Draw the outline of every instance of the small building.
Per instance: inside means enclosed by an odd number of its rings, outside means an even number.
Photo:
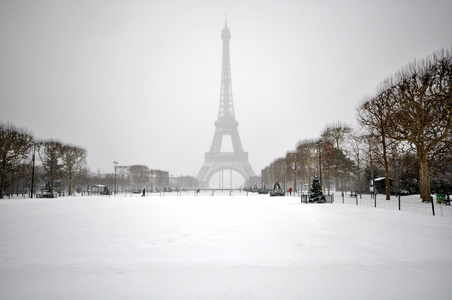
[[[375,189],[375,193],[380,194],[386,194],[386,182],[385,177],[381,177],[373,179],[373,185]],[[393,185],[394,179],[390,178],[389,177],[390,186],[390,190],[393,190]],[[372,188],[372,184],[371,182],[371,186]]]

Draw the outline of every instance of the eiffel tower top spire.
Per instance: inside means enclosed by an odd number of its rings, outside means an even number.
[[[225,18],[225,26],[222,30],[221,36],[223,41],[222,71],[221,76],[221,86],[220,103],[218,117],[218,121],[235,121],[235,116],[234,111],[232,94],[231,73],[230,57],[229,46],[229,41],[231,37],[230,31],[227,25],[227,21]]]
[[[227,26],[227,13],[225,13],[225,29]]]

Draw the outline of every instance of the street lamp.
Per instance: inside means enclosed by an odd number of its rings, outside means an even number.
[[[322,143],[322,139],[320,139],[315,143],[318,145],[319,159],[319,182],[321,189],[323,189],[322,182],[321,164],[321,153],[320,144]]]
[[[32,172],[31,189],[31,193],[30,198],[33,198],[34,188],[34,178],[35,160],[35,151],[37,146],[39,150],[41,144],[39,143],[33,142],[30,144],[33,148],[32,161]]]
[[[284,186],[284,195],[285,197],[286,189],[286,161],[284,158],[283,162],[283,166],[284,172],[283,176]]]
[[[116,167],[118,163],[117,161],[112,162],[114,163],[114,170],[115,174],[114,179],[114,197],[116,193]]]

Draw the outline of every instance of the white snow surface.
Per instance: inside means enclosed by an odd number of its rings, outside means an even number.
[[[452,219],[377,208],[340,204],[301,204],[299,198],[241,194],[241,196],[187,197],[65,197],[53,199],[26,199],[0,200],[0,299],[452,299]]]

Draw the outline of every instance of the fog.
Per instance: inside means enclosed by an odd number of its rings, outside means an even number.
[[[421,59],[442,48],[450,48],[452,44],[452,1],[163,1],[24,1],[2,0],[0,6],[0,121],[27,128],[38,138],[47,139],[52,138],[84,147],[88,153],[88,165],[92,171],[113,172],[113,160],[121,165],[144,164],[153,169],[168,170],[172,176],[189,175],[196,176],[204,161],[204,153],[209,151],[215,129],[220,97],[222,48],[221,31],[226,19],[231,33],[230,48],[233,94],[235,113],[244,150],[249,153],[249,161],[256,174],[275,159],[294,149],[297,140],[318,137],[327,124],[339,121],[355,126],[355,109],[363,97],[372,93],[379,83],[413,60]]]

